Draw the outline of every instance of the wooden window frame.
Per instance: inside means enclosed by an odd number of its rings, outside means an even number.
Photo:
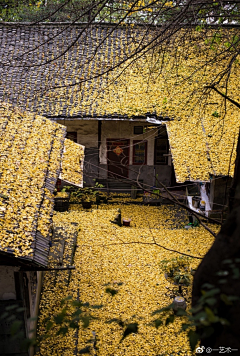
[[[147,140],[133,140],[133,149],[132,164],[135,165],[139,165],[139,166],[143,165],[147,165]],[[145,145],[145,156],[144,163],[139,163],[134,161],[135,154],[135,150],[136,146],[138,143],[144,143]]]

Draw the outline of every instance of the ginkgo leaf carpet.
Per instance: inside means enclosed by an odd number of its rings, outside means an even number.
[[[60,301],[70,295],[75,299],[79,299],[83,302],[103,307],[90,310],[93,319],[85,330],[81,325],[78,330],[69,329],[65,336],[56,335],[56,330],[50,330],[50,337],[41,340],[38,355],[51,356],[58,355],[65,356],[80,355],[84,353],[102,356],[111,356],[182,355],[187,356],[191,354],[186,335],[179,333],[182,322],[180,318],[173,324],[166,326],[161,326],[157,329],[151,324],[155,318],[153,312],[171,303],[171,299],[166,294],[168,288],[173,288],[172,284],[167,281],[159,266],[160,261],[179,256],[174,250],[198,257],[203,257],[213,242],[213,237],[201,227],[189,229],[184,229],[184,220],[181,227],[176,228],[176,208],[163,206],[157,207],[130,205],[109,206],[105,205],[87,212],[81,208],[64,213],[55,213],[54,218],[54,224],[67,230],[72,222],[78,223],[79,230],[74,260],[75,270],[72,270],[69,279],[69,271],[53,272],[45,272],[43,290],[40,306],[40,313],[38,331],[40,337],[46,336],[45,317],[50,318],[61,310]],[[131,218],[131,227],[120,227],[110,222],[116,216],[118,206],[121,208],[122,217]],[[138,322],[138,333],[132,333],[121,341],[125,325]],[[201,259],[190,258],[191,267],[196,268]],[[107,288],[118,292],[113,295],[106,292]]]

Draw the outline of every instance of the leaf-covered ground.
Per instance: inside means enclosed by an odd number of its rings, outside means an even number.
[[[77,239],[77,246],[73,263],[77,269],[71,271],[69,279],[67,271],[57,272],[49,272],[45,273],[43,293],[40,306],[39,335],[43,336],[46,332],[46,323],[43,318],[51,317],[61,309],[60,304],[61,299],[69,295],[91,305],[103,305],[100,309],[86,308],[86,312],[90,312],[95,319],[91,320],[88,329],[80,327],[78,331],[70,329],[66,336],[56,335],[41,341],[38,355],[47,356],[59,355],[64,356],[80,355],[85,353],[104,356],[186,355],[191,355],[186,336],[179,332],[181,325],[180,318],[176,323],[165,326],[161,326],[157,329],[151,324],[156,317],[151,312],[170,304],[171,300],[166,294],[168,288],[172,289],[173,285],[165,279],[164,274],[159,267],[160,261],[178,256],[176,252],[169,251],[157,245],[199,257],[203,257],[213,242],[213,237],[201,227],[186,230],[184,226],[187,221],[185,216],[175,208],[166,206],[156,207],[133,205],[119,205],[115,206],[105,205],[91,211],[85,211],[76,204],[69,213],[55,213],[54,218],[54,224],[67,229],[70,222],[78,222],[80,228]],[[122,218],[131,218],[131,227],[120,227],[110,222],[116,215],[118,206],[122,212]],[[125,324],[138,322],[138,333],[132,333],[121,341]],[[200,260],[191,258],[190,263],[194,269],[199,264]],[[115,296],[105,291],[117,290]],[[53,329],[50,333],[54,334]]]

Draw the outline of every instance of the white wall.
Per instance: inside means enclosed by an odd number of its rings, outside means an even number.
[[[94,120],[79,120],[67,121],[60,120],[58,123],[67,127],[67,131],[70,132],[77,132],[77,143],[83,145],[87,148],[94,147],[98,148],[98,121]]]

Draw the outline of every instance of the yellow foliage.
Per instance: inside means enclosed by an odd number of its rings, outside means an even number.
[[[46,331],[44,322],[44,318],[52,316],[60,310],[60,300],[69,295],[84,302],[88,302],[92,305],[104,305],[101,309],[91,310],[91,314],[98,319],[92,320],[88,328],[84,329],[80,326],[78,333],[71,330],[64,336],[54,336],[54,329],[50,338],[41,340],[38,355],[51,356],[59,355],[73,356],[77,347],[78,352],[86,346],[87,340],[92,339],[92,332],[96,332],[96,337],[99,356],[119,355],[126,356],[141,356],[161,354],[170,355],[178,352],[183,356],[191,356],[186,335],[179,332],[182,319],[179,318],[175,324],[166,327],[162,326],[157,329],[150,324],[154,319],[152,312],[171,303],[170,298],[165,295],[167,288],[172,286],[159,268],[160,261],[179,256],[174,252],[167,251],[153,244],[153,236],[158,243],[168,248],[203,257],[213,242],[213,237],[201,227],[188,230],[181,228],[175,229],[177,209],[165,207],[151,207],[119,204],[114,210],[109,206],[99,206],[98,210],[87,212],[78,206],[68,213],[56,213],[53,218],[55,225],[67,229],[71,222],[79,222],[80,229],[77,240],[77,247],[73,263],[77,269],[71,271],[71,278],[67,286],[67,271],[58,272],[57,276],[51,272],[45,273],[43,294],[41,300],[39,326],[39,335],[44,336]],[[106,323],[112,318],[119,318],[124,322],[138,321],[139,325],[139,333],[128,336],[124,341],[120,343],[123,332],[122,328],[116,323]],[[121,208],[122,215],[131,218],[131,227],[120,227],[111,223],[117,212],[117,208]],[[113,297],[105,292],[106,286],[117,289],[118,293]],[[191,268],[196,268],[199,263],[197,259],[190,259]]]
[[[8,200],[0,198],[1,215],[3,216],[0,234],[0,243],[1,249],[5,251],[9,249],[17,256],[27,256],[32,257],[35,236],[37,231],[47,238],[51,221],[50,213],[53,208],[53,196],[45,185],[46,177],[50,178],[57,179],[60,168],[61,154],[61,149],[65,133],[65,128],[61,125],[52,122],[43,117],[26,112],[22,112],[15,108],[1,102],[0,111],[0,132],[1,136],[0,141],[0,193],[8,197]]]
[[[79,145],[68,139],[65,139],[64,144],[64,150],[62,159],[61,172],[61,179],[62,179],[71,183],[82,187],[83,185],[83,170],[84,150],[84,146]]]

